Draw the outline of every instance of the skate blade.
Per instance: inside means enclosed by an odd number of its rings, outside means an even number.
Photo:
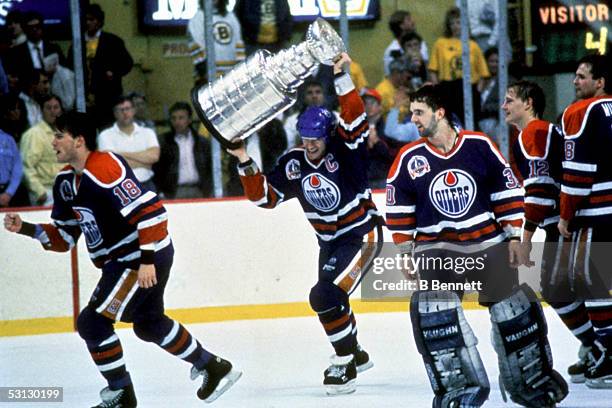
[[[356,367],[357,373],[361,373],[368,370],[374,366],[373,362],[372,361],[368,361],[368,362],[363,364]]]
[[[609,376],[606,376],[594,379],[587,379],[586,382],[587,387],[594,389],[612,389],[612,375],[607,375]]]
[[[222,378],[218,385],[208,398],[203,401],[206,403],[211,403],[217,399],[237,382],[242,376],[242,372],[235,370],[231,370],[226,376]]]
[[[571,383],[573,383],[580,384],[585,383],[586,379],[583,373],[578,375],[570,375],[570,379]]]
[[[345,384],[339,385],[326,385],[326,392],[328,396],[343,395],[350,394],[356,391],[356,387],[355,384],[356,380],[354,379]]]

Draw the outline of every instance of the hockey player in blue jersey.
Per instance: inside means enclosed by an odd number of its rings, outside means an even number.
[[[310,305],[316,313],[335,351],[331,359],[331,365],[324,373],[324,381],[328,394],[344,394],[354,392],[356,374],[373,366],[367,353],[359,346],[355,318],[348,299],[358,285],[380,250],[383,221],[373,202],[367,180],[367,148],[368,126],[363,104],[347,72],[342,71],[343,64],[351,62],[349,56],[344,53],[334,66],[336,92],[339,96],[341,111],[338,126],[332,113],[322,107],[310,107],[298,118],[297,127],[304,146],[293,149],[279,158],[277,165],[269,174],[262,174],[244,147],[228,151],[240,160],[238,169],[247,198],[262,208],[273,208],[285,201],[295,198],[299,201],[317,236],[320,247],[318,281],[310,291]]]
[[[591,321],[598,337],[590,347],[585,347],[579,355],[582,361],[575,368],[582,368],[588,386],[592,388],[612,388],[612,299],[610,295],[612,288],[612,274],[610,270],[610,244],[612,237],[612,166],[608,153],[612,150],[612,62],[609,55],[587,55],[579,61],[574,82],[576,95],[579,100],[565,109],[562,119],[564,142],[563,170],[560,200],[560,219],[558,225],[560,233],[573,242],[571,272],[577,289],[584,300]]]
[[[542,258],[541,283],[543,297],[555,310],[561,319],[581,343],[581,360],[567,368],[572,382],[584,384],[587,358],[598,338],[593,327],[606,329],[610,324],[612,307],[609,302],[598,302],[587,309],[584,297],[577,294],[577,282],[570,282],[570,272],[568,268],[570,253],[570,243],[560,236],[557,226],[559,219],[559,207],[564,141],[560,131],[555,125],[541,119],[545,106],[545,98],[543,90],[535,83],[527,81],[519,81],[508,87],[502,108],[506,114],[506,121],[517,127],[520,133],[513,147],[516,168],[525,190],[525,221],[523,231],[523,242],[530,246],[536,228],[541,227],[547,234]]]
[[[93,360],[108,385],[100,394],[102,402],[93,408],[135,408],[137,404],[131,378],[126,368],[121,343],[114,329],[115,321],[132,322],[135,334],[142,340],[156,344],[165,351],[191,364],[191,378],[204,377],[196,395],[201,399],[211,403],[240,378],[241,373],[232,369],[231,363],[210,353],[179,323],[166,316],[164,310],[163,295],[173,261],[173,245],[167,230],[167,213],[156,194],[143,188],[124,159],[112,153],[96,152],[96,133],[90,118],[85,113],[68,113],[58,119],[53,145],[59,162],[69,164],[57,175],[53,189],[54,199],[51,224],[31,224],[21,220],[18,214],[8,213],[3,220],[6,230],[36,238],[46,250],[64,252],[75,246],[80,235],[84,235],[91,260],[103,273],[86,307],[80,312],[77,323],[78,334],[84,339]]]
[[[523,214],[523,193],[508,163],[491,140],[482,133],[457,129],[452,124],[447,98],[437,86],[423,86],[411,96],[412,121],[423,138],[402,148],[390,170],[387,185],[387,225],[401,253],[408,257],[417,257],[425,260],[417,271],[421,284],[442,281],[460,288],[462,282],[480,282],[479,302],[489,308],[492,325],[492,338],[500,369],[500,385],[516,403],[526,407],[553,407],[567,395],[567,384],[553,368],[544,315],[534,292],[526,285],[518,285],[517,266],[529,263],[526,249],[519,241]],[[486,372],[476,347],[478,340],[464,316],[460,298],[462,290],[420,290],[413,294],[410,306],[411,319],[417,348],[422,356],[434,394],[433,408],[482,406],[488,397],[490,388]],[[465,267],[470,259],[472,267],[460,268],[446,267],[448,260],[458,260]]]

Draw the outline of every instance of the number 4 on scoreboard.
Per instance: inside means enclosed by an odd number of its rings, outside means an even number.
[[[599,40],[594,42],[594,37],[593,33],[589,32],[586,33],[585,48],[591,50],[593,49],[598,50],[599,54],[605,55],[607,42],[608,28],[606,27],[601,27],[599,31]]]

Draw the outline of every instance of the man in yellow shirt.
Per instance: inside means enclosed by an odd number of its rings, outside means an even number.
[[[57,96],[50,95],[41,98],[42,113],[43,119],[24,133],[20,142],[20,147],[23,164],[25,181],[30,195],[30,202],[34,205],[53,205],[52,187],[56,176],[63,166],[57,161],[56,154],[52,146],[55,122],[62,112],[61,102]]]
[[[404,59],[393,59],[389,65],[389,75],[376,86],[376,90],[381,94],[382,100],[383,115],[386,115],[394,105],[394,99],[397,89],[410,86],[410,81],[411,77],[408,64]]]

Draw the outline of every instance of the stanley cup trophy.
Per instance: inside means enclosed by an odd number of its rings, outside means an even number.
[[[279,114],[293,105],[297,98],[297,89],[315,70],[319,64],[332,65],[335,58],[345,51],[345,44],[329,23],[319,18],[309,26],[305,41],[273,55],[268,50],[259,50],[242,63],[238,64],[228,73],[214,82],[194,89],[192,93],[192,102],[200,118],[213,137],[217,139],[223,147],[232,149],[238,147],[239,143],[230,141],[237,137],[245,139]]]

